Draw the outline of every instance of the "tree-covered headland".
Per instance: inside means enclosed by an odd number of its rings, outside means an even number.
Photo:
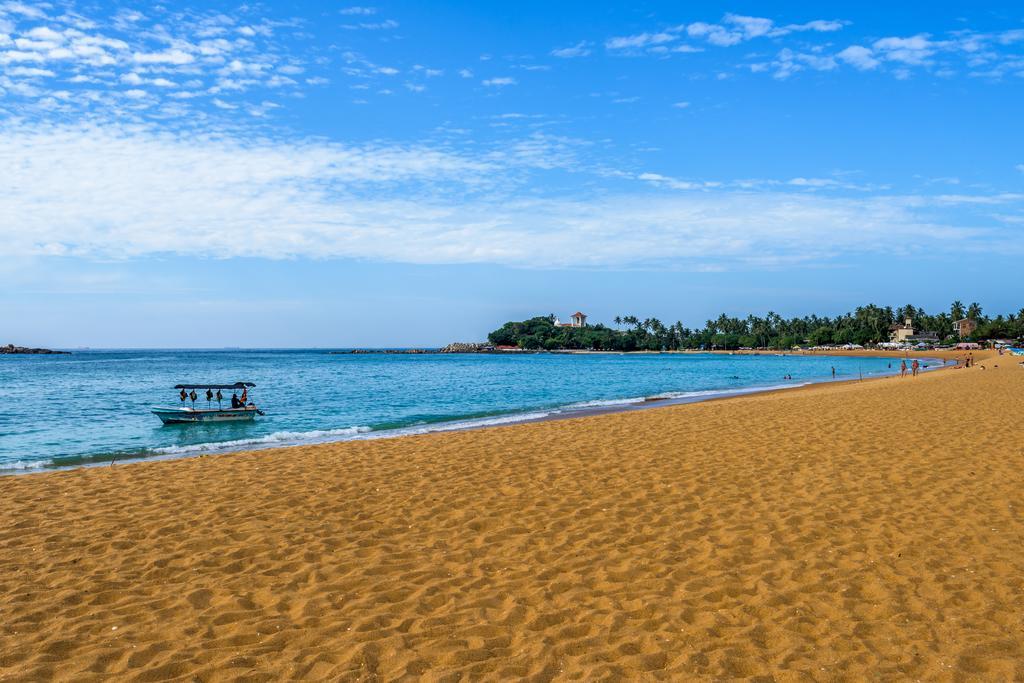
[[[927,313],[924,309],[910,305],[893,308],[869,304],[837,317],[811,315],[787,319],[771,311],[765,316],[750,315],[745,318],[730,317],[724,314],[698,328],[686,327],[679,321],[667,325],[655,318],[642,319],[632,315],[615,317],[613,326],[598,324],[576,327],[557,326],[555,315],[542,316],[519,322],[509,322],[487,335],[491,344],[517,347],[530,350],[588,349],[618,351],[757,348],[786,349],[805,344],[815,346],[851,344],[870,345],[889,341],[892,326],[910,317],[916,332],[933,332],[941,343],[1024,338],[1024,309],[1009,315],[986,316],[978,303],[967,306],[956,300],[947,312]],[[954,322],[967,317],[977,322],[978,327],[971,335],[962,339],[955,333]]]

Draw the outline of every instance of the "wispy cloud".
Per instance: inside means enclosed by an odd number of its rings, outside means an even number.
[[[530,267],[615,267],[641,264],[676,267],[741,267],[799,262],[825,262],[842,254],[922,248],[955,250],[1022,249],[1022,238],[1009,227],[968,227],[947,222],[947,206],[1020,206],[1024,195],[915,197],[871,195],[854,199],[819,193],[830,189],[832,179],[792,179],[793,192],[776,189],[759,192],[731,190],[706,181],[687,181],[649,172],[636,175],[636,189],[592,196],[523,198],[523,194],[499,189],[518,186],[518,174],[580,164],[559,158],[560,141],[539,137],[480,154],[458,153],[428,146],[342,145],[313,140],[255,141],[228,133],[196,137],[125,124],[46,126],[8,124],[0,129],[0,237],[9,256],[67,255],[107,259],[169,253],[211,257],[314,258],[342,257],[418,263],[494,263]]]
[[[589,56],[591,54],[590,43],[586,41],[582,41],[572,46],[551,50],[550,55],[561,58],[573,58]]]
[[[342,24],[341,28],[349,30],[389,30],[399,28],[399,23],[391,18],[380,22],[362,22],[354,24]]]
[[[517,84],[518,82],[515,78],[509,77],[498,77],[494,78],[486,79],[482,81],[484,86],[493,87],[503,87]]]
[[[678,38],[678,33],[668,32],[646,33],[609,38],[605,43],[605,47],[610,50],[623,50],[641,48],[671,42]]]
[[[668,27],[655,31],[610,38],[605,43],[605,48],[614,51],[634,51],[642,49],[650,49],[655,52],[666,52],[665,44],[672,43],[684,37],[704,41],[714,46],[727,47],[758,38],[778,38],[797,32],[833,32],[842,29],[844,22],[833,20],[814,20],[799,24],[777,25],[772,19],[727,13],[718,24],[700,21]],[[679,52],[692,51],[692,46],[680,46]]]
[[[728,48],[757,40],[789,43],[779,49],[775,58],[767,60],[760,56],[744,55],[736,64],[754,73],[768,73],[778,79],[786,79],[801,71],[832,71],[845,66],[861,71],[880,71],[902,80],[910,78],[920,69],[944,78],[960,74],[991,80],[1024,75],[1024,60],[1019,53],[1019,46],[1024,43],[1024,29],[984,32],[961,29],[939,38],[928,33],[884,36],[868,42],[835,46],[839,33],[850,23],[842,20],[818,19],[800,23],[778,24],[773,19],[729,13],[717,22],[696,21],[605,39],[604,46],[612,54],[666,56],[703,50],[696,43],[702,43],[710,48]],[[813,43],[815,34],[825,34],[817,45]]]

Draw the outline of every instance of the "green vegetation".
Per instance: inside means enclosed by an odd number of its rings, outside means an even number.
[[[488,335],[490,343],[532,350],[590,349],[618,351],[700,349],[736,349],[741,347],[787,349],[799,345],[840,345],[848,343],[866,345],[889,341],[890,326],[910,316],[916,332],[933,332],[946,343],[961,341],[955,334],[953,322],[965,317],[978,321],[977,331],[963,341],[980,341],[996,338],[1024,338],[1024,308],[1015,314],[986,317],[978,303],[966,307],[958,301],[952,304],[948,312],[929,314],[919,307],[880,307],[872,304],[856,308],[854,312],[832,318],[814,315],[788,319],[772,312],[763,317],[751,315],[743,319],[721,315],[715,320],[707,320],[701,329],[691,329],[678,322],[667,326],[656,318],[640,319],[635,316],[617,316],[612,327],[599,324],[578,328],[555,326],[553,315],[532,318],[521,322],[509,322]]]

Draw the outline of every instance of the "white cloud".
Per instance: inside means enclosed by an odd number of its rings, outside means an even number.
[[[569,58],[584,57],[591,54],[590,44],[584,40],[572,46],[551,50],[550,55],[561,58]]]
[[[4,63],[23,62],[42,62],[47,60],[47,56],[42,53],[33,51],[9,50],[10,51],[0,52],[0,64]]]
[[[195,57],[191,54],[179,49],[170,49],[159,52],[137,52],[133,54],[133,60],[138,63],[143,64],[170,64],[179,65],[188,64],[195,61]]]
[[[347,15],[372,15],[376,13],[376,8],[361,6],[353,6],[339,10],[340,14]]]
[[[490,87],[502,87],[511,85],[515,85],[518,83],[516,79],[511,77],[495,77],[497,78],[486,79],[482,81],[483,85]]]
[[[291,53],[287,42],[274,40],[274,29],[289,22],[260,19],[250,10],[244,24],[232,17],[213,11],[168,12],[157,8],[151,20],[137,11],[119,10],[107,15],[94,3],[95,17],[87,17],[68,10],[51,18],[40,12],[23,12],[0,0],[0,65],[5,111],[14,115],[49,117],[56,108],[63,114],[78,113],[127,115],[137,119],[158,118],[165,120],[194,116],[210,97],[228,89],[241,93],[261,85],[284,89],[282,96],[296,95],[302,86],[283,75],[306,61]],[[126,109],[124,92],[113,86],[119,83],[131,85],[155,85],[142,102]],[[236,64],[251,66],[249,78],[224,78],[220,71]],[[71,97],[57,88],[62,84],[91,84],[91,88],[76,90]],[[254,75],[256,70],[266,72],[281,68],[278,78]],[[195,83],[172,93],[174,84],[199,80]],[[195,98],[181,98],[182,90],[201,95]],[[314,61],[323,70],[328,63]],[[261,107],[258,99],[250,105]],[[37,7],[51,7],[40,2]]]
[[[836,57],[860,70],[872,70],[877,68],[881,62],[875,56],[871,49],[858,45],[854,45],[846,48],[838,53]]]
[[[680,267],[827,261],[835,255],[853,252],[889,253],[895,243],[927,251],[986,249],[991,231],[953,226],[927,217],[928,198],[879,196],[850,199],[813,193],[728,191],[707,182],[679,180],[651,172],[635,177],[649,188],[615,194],[524,199],[519,191],[502,192],[526,166],[540,167],[546,140],[478,158],[419,146],[343,146],[320,141],[258,142],[223,136],[175,135],[136,125],[29,126],[10,123],[0,128],[0,242],[11,257],[56,253],[87,258],[128,258],[169,253],[208,257],[317,258],[341,257],[417,263],[493,263],[532,267],[610,267],[646,264]],[[1023,245],[1015,232],[995,236],[1016,251]],[[1004,205],[1023,200],[1020,194],[984,199]],[[975,197],[950,196],[942,202],[966,205]],[[814,186],[813,178],[799,185]]]
[[[683,109],[691,107],[691,103],[686,101],[679,101],[672,104],[673,108]]]
[[[4,3],[0,8],[5,12],[13,14],[17,14],[27,18],[36,19],[45,19],[46,15],[40,6],[34,6],[19,2],[10,1]]]
[[[927,63],[930,57],[945,44],[932,42],[927,34],[919,34],[914,36],[905,38],[897,37],[889,37],[880,39],[874,42],[873,46],[875,50],[884,55],[886,59],[910,65],[919,66]]]
[[[657,45],[675,40],[677,36],[676,34],[664,32],[656,33],[643,33],[631,36],[615,37],[608,39],[605,43],[606,48],[613,50],[623,50],[640,48],[652,45]]]
[[[45,41],[52,44],[59,44],[63,42],[65,38],[63,34],[47,26],[38,26],[29,30],[24,34],[33,40]]]
[[[1024,164],[1017,164],[1015,167],[1016,170],[1020,172],[1024,173]]]
[[[840,185],[840,182],[834,179],[822,178],[811,178],[797,177],[788,181],[788,184],[801,187],[817,188],[834,187]]]
[[[45,69],[30,67],[22,67],[10,67],[3,72],[8,76],[17,77],[38,78],[42,77],[49,78],[55,77],[56,74],[52,71]]]
[[[712,182],[688,181],[669,177],[655,173],[645,172],[636,176],[637,180],[643,181],[661,187],[669,188],[675,190],[700,190],[717,187],[720,183]]]
[[[473,72],[469,69],[463,68],[458,71],[460,77],[468,79],[473,77]]]
[[[363,22],[356,24],[345,24],[341,26],[341,28],[351,30],[389,30],[397,28],[399,24],[396,20],[388,19],[380,22]]]
[[[723,19],[724,22],[737,27],[742,32],[745,39],[749,39],[761,36],[767,35],[772,31],[774,24],[771,19],[739,15],[728,13]]]
[[[704,38],[711,44],[724,47],[734,45],[740,43],[743,39],[743,35],[741,32],[731,31],[720,25],[701,22],[695,22],[686,27],[687,33],[690,37],[700,38]]]
[[[782,29],[788,32],[804,31],[831,32],[841,30],[845,24],[844,22],[832,20],[815,20],[801,24],[792,24],[786,26]]]
[[[727,13],[718,24],[700,21],[667,28],[656,32],[648,32],[608,39],[605,44],[608,49],[629,51],[645,49],[656,54],[671,52],[692,52],[700,49],[685,45],[670,49],[666,44],[676,41],[683,35],[696,39],[702,39],[713,46],[728,47],[758,38],[778,38],[797,32],[836,32],[844,26],[844,22],[833,20],[814,20],[800,24],[776,25],[772,19],[767,18]]]

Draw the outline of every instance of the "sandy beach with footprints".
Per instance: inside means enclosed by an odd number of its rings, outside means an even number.
[[[977,355],[978,367],[764,394],[696,404],[490,429],[35,474],[0,478],[0,680],[462,680],[528,678],[535,680],[1019,680],[1024,677],[1024,371],[1013,358]]]

